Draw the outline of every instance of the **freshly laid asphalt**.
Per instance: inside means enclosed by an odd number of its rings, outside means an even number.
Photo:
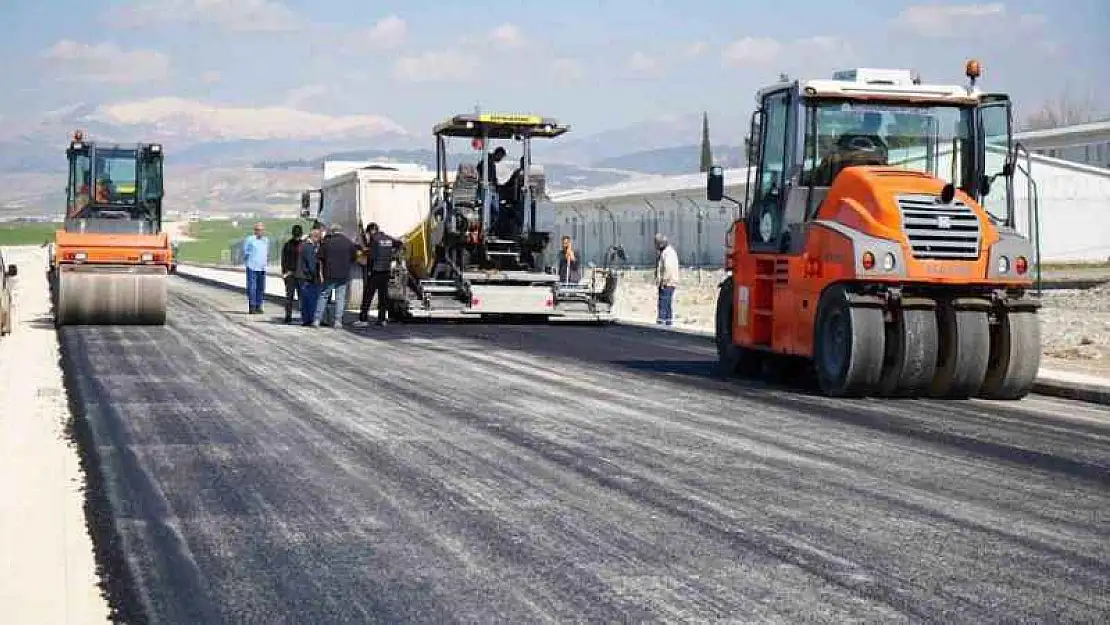
[[[64,362],[86,456],[93,470],[92,527],[115,608],[135,622],[217,624],[654,622],[881,623],[1107,622],[1110,618],[1110,408],[1034,396],[1019,403],[843,400],[822,398],[800,387],[714,378],[712,345],[699,339],[627,327],[431,324],[332,330],[283,325],[272,303],[264,316],[246,316],[245,296],[174,277],[166,327],[65,327],[61,332]]]

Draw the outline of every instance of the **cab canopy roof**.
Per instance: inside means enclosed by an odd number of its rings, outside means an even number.
[[[783,82],[762,89],[757,93],[756,102],[762,102],[763,95],[787,87],[795,87],[806,99],[829,99],[887,101],[921,104],[937,104],[974,105],[980,101],[982,93],[977,89],[954,84],[924,84],[908,70],[898,69],[857,68],[834,72],[832,79],[811,79]]]
[[[519,136],[529,135],[533,137],[554,138],[569,131],[569,126],[559,124],[557,120],[537,115],[505,114],[466,114],[456,115],[434,127],[434,135],[439,136],[469,138],[480,137],[485,131],[490,139],[512,139]]]

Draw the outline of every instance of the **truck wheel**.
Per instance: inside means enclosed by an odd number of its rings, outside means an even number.
[[[978,396],[988,399],[1013,400],[1020,399],[1029,393],[1034,383],[1041,362],[1041,330],[1039,318],[1034,311],[1012,311],[1000,316],[999,323],[992,328],[990,344],[990,356],[985,378]]]
[[[718,373],[726,378],[735,374],[748,375],[753,373],[758,369],[760,358],[760,353],[742,347],[733,343],[732,324],[735,296],[735,292],[732,277],[728,277],[721,285],[719,289],[716,310],[715,337],[718,356]]]
[[[935,309],[908,308],[900,307],[894,310],[894,322],[886,325],[883,371],[879,385],[878,394],[886,396],[911,396],[928,391],[935,374],[937,361],[937,340],[938,332]]]
[[[883,311],[877,307],[852,306],[848,299],[848,292],[841,284],[827,288],[820,300],[814,338],[815,367],[820,388],[825,394],[836,397],[862,396],[873,392],[880,382],[883,364],[885,343]]]
[[[932,397],[956,399],[966,399],[977,394],[984,382],[990,354],[990,333],[988,313],[984,310],[959,310],[943,304],[938,307],[938,357],[937,368],[929,393]]]

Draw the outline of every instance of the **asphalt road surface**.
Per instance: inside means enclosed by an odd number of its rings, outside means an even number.
[[[1110,611],[1110,410],[1038,397],[1018,403],[830,400],[793,388],[714,379],[710,343],[633,328],[449,325],[394,326],[343,331],[282,325],[272,303],[265,317],[245,315],[245,296],[173,278],[169,326],[158,328],[64,328],[66,367],[98,449],[106,480],[94,486],[94,524],[117,610],[148,622],[305,624],[395,622],[449,623],[642,622],[1106,622]],[[114,525],[98,506],[111,505]]]

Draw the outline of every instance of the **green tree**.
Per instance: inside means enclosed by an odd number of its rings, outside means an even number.
[[[712,155],[709,134],[708,119],[707,112],[703,112],[703,127],[701,145],[700,172],[708,172],[712,164]]]

